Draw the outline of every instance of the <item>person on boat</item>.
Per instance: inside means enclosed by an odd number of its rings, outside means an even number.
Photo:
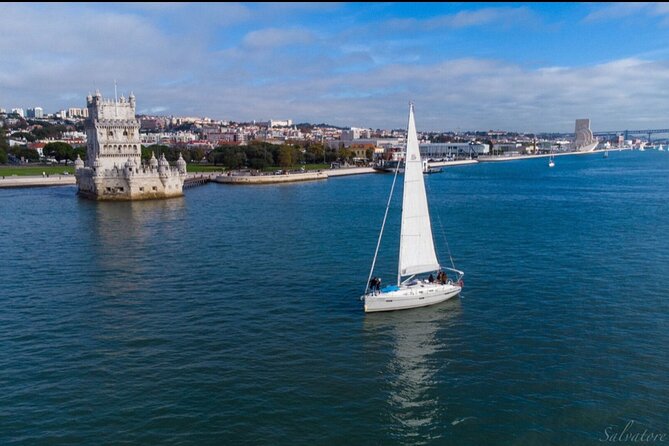
[[[377,278],[376,277],[372,277],[370,280],[369,285],[371,291],[373,292],[375,291],[376,283]]]
[[[378,293],[380,293],[381,285],[381,279],[382,278],[378,277],[376,279],[376,288]]]
[[[434,278],[432,274],[433,273],[431,273],[428,278],[428,282],[431,284],[434,283]]]

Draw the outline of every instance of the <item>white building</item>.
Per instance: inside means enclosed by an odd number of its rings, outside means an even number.
[[[371,129],[367,129],[351,127],[350,129],[346,130],[342,130],[340,139],[343,141],[350,141],[356,139],[371,139]]]
[[[148,165],[141,165],[141,146],[139,138],[139,121],[135,116],[135,97],[131,94],[127,101],[123,96],[118,100],[104,100],[98,91],[94,96],[87,96],[88,114],[85,124],[87,139],[87,158],[86,165],[79,157],[75,162],[75,173],[80,196],[99,200],[126,200],[167,198],[183,195],[183,182],[186,176],[186,164],[181,156],[177,162],[177,168],[170,167],[163,154],[159,161],[153,156]]]
[[[36,107],[34,108],[28,109],[26,114],[28,118],[43,118],[43,109],[40,107]]]
[[[88,117],[88,109],[84,108],[69,108],[67,111],[67,118],[84,118]]]
[[[460,143],[451,142],[447,143],[428,143],[420,144],[420,152],[422,157],[430,159],[440,159],[453,158],[459,156],[475,156],[484,155],[489,153],[489,148],[488,144],[474,143]]]
[[[22,108],[13,108],[12,110],[11,108],[11,113],[15,113],[19,115],[21,118],[25,117],[24,109]]]
[[[519,152],[522,146],[520,143],[510,142],[503,143],[494,143],[492,149],[493,155],[498,155],[506,153],[510,154],[514,154]]]

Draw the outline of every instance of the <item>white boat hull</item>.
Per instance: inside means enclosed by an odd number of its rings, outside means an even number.
[[[422,307],[439,303],[458,295],[463,287],[451,283],[443,284],[421,282],[417,284],[408,286],[402,285],[399,290],[374,294],[366,294],[364,297],[364,312],[370,312],[390,311]]]

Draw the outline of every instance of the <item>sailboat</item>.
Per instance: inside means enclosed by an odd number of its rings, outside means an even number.
[[[366,288],[363,296],[365,312],[389,311],[421,307],[436,304],[458,295],[462,289],[464,272],[451,268],[442,268],[436,256],[423,173],[422,165],[414,118],[413,104],[410,104],[406,148],[399,255],[397,279],[397,284],[380,288],[379,283],[372,278],[399,168],[398,162],[393,181]],[[416,275],[431,273],[429,279],[417,279]],[[455,272],[454,280],[449,280],[447,274],[444,270]],[[431,275],[438,272],[436,281]],[[371,289],[371,285],[376,285],[375,289]]]
[[[553,159],[553,154],[551,153],[549,160],[549,168],[551,168],[555,166],[554,157]]]

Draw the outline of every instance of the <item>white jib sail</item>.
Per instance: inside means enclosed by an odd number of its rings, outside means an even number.
[[[435,251],[423,175],[423,171],[413,112],[413,103],[410,108],[407,136],[407,144],[405,156],[405,166],[400,245],[399,270],[400,276],[412,275],[430,271],[434,271],[440,268]]]

